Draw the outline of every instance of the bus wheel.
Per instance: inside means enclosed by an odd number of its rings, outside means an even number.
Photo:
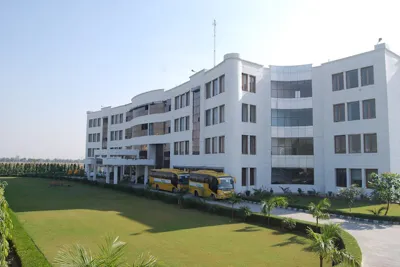
[[[159,185],[156,185],[156,189],[158,192],[159,188]]]
[[[196,191],[194,191],[194,196],[197,197],[198,197],[198,192]]]
[[[172,193],[176,193],[176,188],[172,188]]]

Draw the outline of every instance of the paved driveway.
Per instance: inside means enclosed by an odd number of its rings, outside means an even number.
[[[334,218],[329,220],[321,221],[321,223],[331,222],[340,223],[342,227],[357,239],[363,255],[363,267],[400,267],[400,226],[398,225],[375,224],[350,221],[343,219]],[[315,222],[315,219],[308,213],[276,208],[272,212],[272,214],[307,221]],[[254,212],[260,212],[260,204],[255,204],[245,203],[240,206],[246,205]],[[219,205],[230,206],[229,204],[220,202],[210,201],[211,203]]]

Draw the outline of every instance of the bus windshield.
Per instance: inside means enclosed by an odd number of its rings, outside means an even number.
[[[219,177],[219,182],[218,189],[221,190],[232,190],[234,187],[234,179],[231,177]]]
[[[179,176],[179,184],[189,184],[189,174],[182,174],[180,175]]]

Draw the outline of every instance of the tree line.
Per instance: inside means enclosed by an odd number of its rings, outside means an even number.
[[[0,163],[0,176],[40,176],[45,177],[49,176],[53,177],[70,176],[85,176],[83,165],[74,163],[72,164],[48,163]]]

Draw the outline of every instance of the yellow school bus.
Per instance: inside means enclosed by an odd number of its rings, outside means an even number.
[[[189,185],[189,173],[176,169],[151,169],[149,177],[149,181],[154,189],[159,190],[163,190],[173,192],[179,191],[184,189],[188,189]]]
[[[195,196],[208,197],[215,199],[225,199],[230,198],[234,190],[235,178],[227,174],[210,170],[198,170],[190,173],[189,182],[189,192]]]

